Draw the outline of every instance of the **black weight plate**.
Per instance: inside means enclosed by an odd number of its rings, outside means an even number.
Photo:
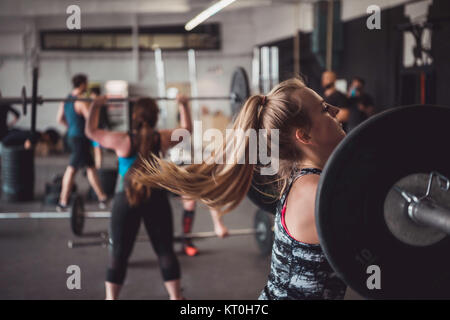
[[[420,247],[409,245],[397,239],[389,230],[384,218],[384,201],[391,187],[402,178],[415,173],[437,171],[450,178],[450,153],[448,152],[445,138],[450,137],[450,108],[446,107],[419,105],[392,109],[376,115],[350,132],[333,153],[327,163],[321,176],[316,201],[316,222],[321,244],[330,263],[341,278],[356,291],[364,297],[389,299],[396,298],[450,298],[450,260],[447,256],[450,249],[450,237],[430,246]],[[370,276],[367,272],[368,265],[379,265],[381,273],[381,289],[368,289],[366,282]]]
[[[84,204],[82,199],[79,195],[74,198],[70,211],[71,215],[71,217],[70,222],[72,231],[75,235],[80,236],[82,235],[83,231],[85,215]]]
[[[248,78],[247,74],[244,68],[238,66],[233,73],[232,78],[230,91],[231,103],[231,110],[233,117],[237,115],[243,105],[250,95],[250,90]]]
[[[264,257],[270,254],[272,250],[273,240],[273,226],[274,220],[273,216],[263,210],[259,209],[255,215],[254,223],[254,227],[256,231],[255,238],[261,253]]]

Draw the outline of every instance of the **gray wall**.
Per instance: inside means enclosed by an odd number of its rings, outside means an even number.
[[[214,17],[209,21],[221,23],[222,33],[222,50],[197,52],[197,75],[199,95],[216,96],[228,95],[232,73],[235,67],[240,66],[244,67],[250,77],[253,47],[258,43],[293,35],[296,28],[311,28],[310,5],[279,5],[275,7],[247,8],[225,11]],[[158,95],[153,52],[140,52],[138,63],[130,52],[39,52],[39,94],[50,97],[65,96],[71,90],[70,81],[73,74],[80,72],[86,73],[91,81],[102,82],[109,80],[124,80],[129,82],[131,94]],[[16,17],[4,16],[0,18],[0,88],[4,96],[17,96],[22,85],[26,84],[29,94],[31,90],[31,53],[36,40],[36,35],[40,30],[65,28],[66,15],[56,16]],[[174,24],[183,24],[192,18],[192,14],[148,15],[122,14],[83,14],[82,6],[82,28],[133,26],[136,21],[139,26]],[[166,82],[188,82],[187,52],[163,52]],[[55,118],[56,105],[40,107],[37,119],[37,130],[57,126]],[[229,103],[225,101],[206,102],[212,110],[222,110],[225,114],[229,114]],[[22,117],[18,126],[28,127],[30,122],[29,117]],[[280,17],[276,23],[268,23],[271,17]]]
[[[312,3],[290,4],[274,1],[272,5],[244,6],[252,1],[238,1],[242,6],[224,11],[210,19],[211,22],[220,22],[222,30],[222,50],[197,52],[197,67],[198,89],[200,95],[228,95],[231,75],[235,67],[243,66],[251,76],[252,53],[254,46],[293,36],[297,30],[308,32],[312,30],[313,22]],[[65,2],[50,0],[24,1],[0,0],[0,89],[4,96],[18,96],[22,85],[26,84],[29,94],[31,90],[31,66],[32,54],[35,50],[39,51],[39,31],[49,29],[65,29],[67,14],[55,15],[64,8]],[[129,82],[131,94],[157,95],[157,86],[155,74],[154,55],[150,52],[140,53],[138,61],[130,52],[39,52],[40,77],[39,82],[39,94],[51,97],[64,96],[71,90],[70,81],[73,74],[83,72],[89,76],[90,80],[103,83],[108,80],[124,80]],[[184,24],[199,11],[183,13],[161,14],[149,13],[156,8],[147,8],[142,12],[134,13],[133,5],[140,5],[138,0],[129,1],[130,9],[127,13],[105,6],[101,9],[90,3],[105,4],[110,2],[93,0],[86,2],[89,6],[81,5],[82,21],[82,28],[106,28],[129,27],[135,24],[142,26],[173,24]],[[187,63],[187,54],[180,52],[165,52],[163,56],[165,63],[166,82],[188,82]],[[365,15],[367,6],[374,4],[387,7],[401,3],[406,0],[343,0],[342,19],[346,20]],[[40,107],[37,119],[37,130],[57,126],[55,118],[56,105]],[[229,105],[226,101],[206,102],[210,108],[229,114]],[[29,116],[20,119],[19,126],[29,127]],[[183,1],[177,0],[180,5],[178,9],[183,12]],[[87,11],[92,10],[95,14],[83,13],[83,8]],[[52,12],[52,16],[44,16],[45,12]]]

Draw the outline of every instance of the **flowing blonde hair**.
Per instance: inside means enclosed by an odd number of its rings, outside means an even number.
[[[237,150],[243,143],[246,158],[244,164],[235,163],[229,164],[223,164],[206,161],[200,164],[193,164],[183,167],[179,167],[174,164],[152,156],[148,159],[142,159],[142,164],[137,170],[133,170],[133,179],[144,185],[163,188],[191,199],[199,200],[223,213],[228,212],[236,208],[246,195],[250,187],[254,173],[260,169],[260,165],[251,164],[248,160],[249,148],[249,138],[247,134],[237,145],[227,137],[226,141],[216,150],[215,157],[220,156],[230,149]],[[294,78],[285,81],[276,86],[267,96],[259,95],[253,95],[245,103],[234,122],[232,127],[233,131],[240,129],[245,132],[249,129],[266,129],[268,142],[271,140],[271,129],[279,129],[279,170],[277,176],[279,194],[283,193],[286,187],[292,171],[298,165],[302,158],[302,154],[298,148],[293,147],[292,138],[295,129],[300,128],[307,132],[310,128],[310,120],[302,105],[298,92],[305,87],[304,81]],[[271,144],[267,143],[269,150]]]

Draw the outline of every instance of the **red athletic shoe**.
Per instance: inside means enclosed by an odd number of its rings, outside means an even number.
[[[191,256],[196,256],[198,254],[198,250],[194,245],[190,244],[186,244],[184,245],[183,246],[183,252],[187,255],[193,257]]]

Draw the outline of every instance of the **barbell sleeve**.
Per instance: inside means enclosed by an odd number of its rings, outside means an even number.
[[[412,220],[419,224],[434,228],[444,232],[450,235],[450,210],[441,206],[428,198],[424,198],[417,201],[412,201],[408,206],[408,214]]]
[[[69,240],[67,244],[68,248],[88,247],[93,246],[106,246],[108,245],[108,241],[106,240],[97,240],[84,242],[80,242]]]

